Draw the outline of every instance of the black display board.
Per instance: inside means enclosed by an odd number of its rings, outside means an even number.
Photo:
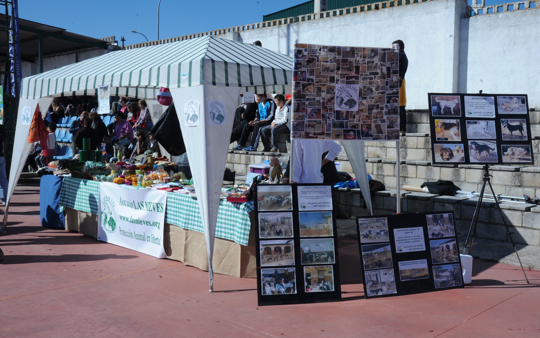
[[[534,164],[527,94],[451,94],[429,93],[430,120],[432,155],[432,160],[434,164],[456,163],[461,164]]]
[[[267,305],[305,303],[327,301],[340,299],[341,295],[335,215],[332,198],[332,186],[318,184],[269,185],[262,184],[255,186],[255,213],[257,220],[256,236],[258,305]]]
[[[462,270],[453,214],[452,212],[438,212],[365,217],[357,218],[357,223],[360,257],[364,282],[364,289],[366,298],[400,295],[463,287]]]

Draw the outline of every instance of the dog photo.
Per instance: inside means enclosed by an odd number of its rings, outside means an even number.
[[[528,114],[527,107],[527,100],[525,96],[497,96],[498,114]]]
[[[527,124],[525,119],[501,119],[501,123],[502,139],[505,140],[528,140],[527,129]]]
[[[288,239],[286,240],[260,240],[260,251],[261,265],[262,267],[269,266],[280,266],[293,265],[295,264],[294,255],[294,239]]]
[[[466,120],[467,139],[496,139],[496,134],[495,121],[491,120]]]
[[[501,145],[502,157],[502,163],[532,163],[532,154],[530,145]]]
[[[431,104],[432,116],[458,117],[461,117],[461,103],[460,96],[453,96],[431,95]]]
[[[453,215],[448,213],[446,214],[431,214],[426,216],[428,231],[429,238],[436,238],[451,237],[455,236],[455,231]]]
[[[436,133],[436,141],[461,141],[460,120],[449,120],[435,119]]]
[[[307,111],[307,116],[308,120],[311,119],[316,119],[320,120],[321,118],[322,112],[321,108],[308,108]]]
[[[280,185],[259,185],[257,188],[257,201],[258,211],[276,211],[280,210],[287,211],[292,210],[292,190],[290,186]]]
[[[404,261],[398,262],[400,278],[401,281],[407,281],[412,280],[425,279],[429,278],[429,271],[427,261],[426,259],[416,260]]]
[[[374,270],[365,272],[365,284],[368,297],[379,296],[391,294],[396,294],[397,292],[394,273],[394,269],[384,269],[382,270]]]
[[[282,238],[293,237],[293,220],[292,213],[288,212],[283,212],[279,213],[259,213],[259,238]]]
[[[263,296],[270,295],[274,295],[297,294],[296,284],[296,272],[294,267],[289,267],[287,268],[269,268],[261,269],[261,288]]]
[[[387,221],[387,217],[377,217],[375,218],[358,218],[358,224],[360,236],[360,241],[362,244],[366,243],[389,242],[389,233]]]
[[[446,265],[432,266],[435,288],[438,289],[461,286],[463,282],[462,279],[462,272],[459,264],[448,264]]]
[[[323,292],[330,292],[335,290],[334,286],[333,269],[333,265],[327,265],[323,266],[308,266],[304,267],[304,279],[305,291],[306,293]]]
[[[455,239],[442,239],[438,240],[430,240],[430,247],[432,259],[432,264],[450,263],[459,262],[459,254],[457,244]]]
[[[361,246],[362,254],[362,258],[364,265],[364,269],[367,270],[386,268],[389,268],[393,266],[391,248],[389,243],[382,243],[380,244],[370,244]]]
[[[463,144],[434,144],[434,156],[435,162],[440,163],[461,163],[465,162],[464,149]]]
[[[495,141],[469,141],[469,154],[470,162],[491,163],[498,163],[498,155],[496,143]]]
[[[300,239],[301,258],[301,262],[303,265],[320,264],[331,264],[335,263],[334,244],[333,238],[324,238],[320,239]]]

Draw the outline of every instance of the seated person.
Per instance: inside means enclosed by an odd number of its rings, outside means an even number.
[[[126,160],[128,159],[131,160],[140,155],[144,155],[144,152],[148,149],[148,145],[144,132],[141,130],[136,130],[135,133],[135,139],[133,143],[133,147],[128,147],[128,148],[125,153],[123,159]]]
[[[256,96],[256,100],[258,103],[258,111],[254,120],[245,125],[242,131],[242,133],[237,145],[233,150],[242,150],[242,147],[246,144],[248,138],[251,132],[253,132],[253,135],[251,139],[251,145],[243,149],[247,151],[256,151],[260,134],[259,133],[260,128],[270,125],[274,118],[275,105],[274,101],[268,99],[267,95],[262,94]]]
[[[30,153],[27,158],[24,169],[28,170],[37,171],[38,168],[42,166],[36,162],[36,157],[39,156],[42,150],[39,141],[33,143]]]
[[[263,127],[261,134],[261,139],[263,143],[264,147],[264,151],[278,152],[277,144],[278,138],[280,134],[285,133],[290,133],[287,123],[289,119],[289,109],[285,102],[284,96],[280,94],[275,96],[275,102],[278,108],[276,109],[274,122],[272,122],[270,126]]]
[[[99,140],[103,140],[103,136],[108,135],[107,127],[101,118],[96,112],[92,112],[90,115],[90,120],[91,118],[92,122],[91,128],[95,130],[99,136]]]
[[[87,118],[83,120],[83,127],[78,130],[74,137],[72,145],[73,154],[77,154],[77,150],[83,150],[83,138],[90,138],[90,144],[91,148],[88,150],[94,150],[98,149],[100,143],[98,134],[95,130],[91,128],[92,122],[91,118]]]
[[[269,180],[270,184],[279,184],[283,174],[283,170],[278,158],[275,157],[270,160],[270,174],[268,175],[263,175]]]
[[[103,142],[101,146],[101,150],[103,154],[103,158],[107,163],[114,155],[114,149],[111,142],[110,143],[110,139],[108,135],[104,135],[102,141],[103,139]]]
[[[133,126],[133,129],[149,130],[153,127],[153,123],[152,121],[150,112],[147,106],[147,104],[145,100],[140,100],[138,104],[139,104],[140,109],[140,113],[138,118]]]
[[[137,103],[129,103],[131,104],[127,105],[127,112],[126,119],[130,122],[132,126],[136,123],[139,118],[140,114],[140,109],[138,109],[138,107]]]
[[[150,131],[148,134],[149,136],[149,140],[148,149],[152,151],[152,153],[157,153],[159,158],[161,155],[159,144],[155,137],[154,133]]]
[[[72,124],[69,131],[71,134],[75,135],[80,128],[82,127],[83,121],[84,119],[89,118],[89,116],[88,112],[84,111],[80,114],[80,118],[72,122]]]
[[[256,114],[258,105],[255,103],[248,103],[244,111],[240,113],[239,120],[238,122],[235,122],[231,135],[230,143],[237,142],[240,138],[243,130],[245,126],[255,119]]]
[[[133,130],[131,124],[126,120],[125,120],[122,112],[117,112],[116,117],[117,122],[114,129],[114,135],[112,139],[113,142],[117,141],[119,145],[125,147],[129,145],[133,139]]]

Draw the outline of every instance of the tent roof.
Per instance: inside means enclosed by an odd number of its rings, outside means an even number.
[[[24,78],[22,82],[22,98],[35,98],[51,96],[78,94],[95,94],[98,86],[109,85],[113,87],[111,93],[137,97],[155,97],[160,87],[175,88],[195,86],[205,84],[220,86],[245,87],[247,91],[263,93],[269,92],[284,93],[292,80],[293,58],[258,46],[214,37],[199,38],[137,49],[117,51],[40,74]]]

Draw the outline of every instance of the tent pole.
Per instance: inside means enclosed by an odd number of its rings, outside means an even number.
[[[401,198],[400,175],[400,140],[396,141],[396,213],[399,214],[401,213]]]
[[[291,183],[294,176],[293,174],[294,168],[294,163],[293,159],[294,151],[294,144],[295,140],[292,137],[292,131],[291,134],[291,146],[289,154],[289,183]]]
[[[8,214],[9,204],[6,204],[5,207],[4,215],[4,219],[2,224],[0,224],[0,233],[5,232],[7,232],[7,226]]]

